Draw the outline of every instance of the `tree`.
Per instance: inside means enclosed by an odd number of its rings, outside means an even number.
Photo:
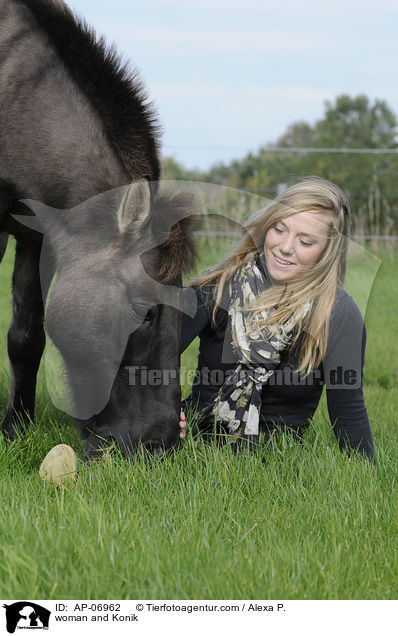
[[[397,119],[395,114],[389,107],[385,101],[376,99],[372,105],[366,95],[360,95],[353,97],[344,94],[337,97],[334,103],[325,101],[326,110],[324,118],[317,122],[314,129],[313,145],[321,147],[368,148],[376,149],[381,148],[394,149],[398,147],[396,139],[397,135]]]
[[[278,138],[275,145],[279,147],[300,147],[307,148],[312,147],[314,132],[312,127],[306,121],[298,121],[289,125],[285,133]]]
[[[191,170],[187,169],[181,164],[173,157],[165,157],[162,161],[162,180],[183,180],[187,181],[194,180],[203,180],[203,173],[197,170]]]

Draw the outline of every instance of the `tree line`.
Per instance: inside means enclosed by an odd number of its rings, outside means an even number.
[[[343,94],[326,103],[323,117],[313,125],[303,121],[293,122],[273,144],[265,144],[255,153],[250,152],[242,160],[235,160],[227,164],[217,163],[207,171],[187,170],[172,157],[165,158],[163,162],[163,178],[204,181],[246,190],[270,198],[274,197],[283,184],[292,185],[300,176],[315,175],[327,178],[339,185],[349,194],[351,200],[354,232],[358,234],[398,235],[398,162],[397,117],[385,101],[377,99],[372,102],[366,95],[351,96]]]

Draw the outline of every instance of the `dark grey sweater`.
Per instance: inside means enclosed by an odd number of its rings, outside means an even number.
[[[268,384],[263,387],[260,423],[261,431],[267,435],[276,428],[286,427],[301,436],[317,407],[325,385],[330,419],[340,448],[355,448],[373,460],[373,440],[363,396],[362,382],[364,357],[366,341],[366,329],[360,311],[351,296],[342,288],[338,288],[336,299],[331,316],[327,351],[321,365],[305,378],[301,378],[295,370],[298,366],[298,354],[288,350],[282,352],[280,365]],[[212,312],[214,308],[214,287],[208,286],[201,289],[194,287],[198,302],[198,309],[193,319],[184,314],[182,322],[182,352],[197,335],[200,339],[200,345],[197,370],[191,393],[187,401],[198,405],[200,409],[212,403],[227,374],[238,363],[231,344],[231,333],[227,310],[228,304],[227,291],[224,296],[222,306],[217,312],[216,329],[212,324]]]

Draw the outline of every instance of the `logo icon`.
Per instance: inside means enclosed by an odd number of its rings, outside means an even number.
[[[4,604],[3,606],[6,610],[6,625],[8,633],[13,634],[16,629],[48,629],[49,621],[51,612],[45,608],[29,601],[21,601],[8,605]]]

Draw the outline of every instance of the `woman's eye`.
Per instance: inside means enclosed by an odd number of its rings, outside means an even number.
[[[303,241],[304,240],[300,240],[300,242],[303,246],[308,247],[312,246],[313,244],[314,243]]]
[[[284,231],[282,229],[277,227],[278,226],[274,226],[274,230],[278,233],[280,234]]]

